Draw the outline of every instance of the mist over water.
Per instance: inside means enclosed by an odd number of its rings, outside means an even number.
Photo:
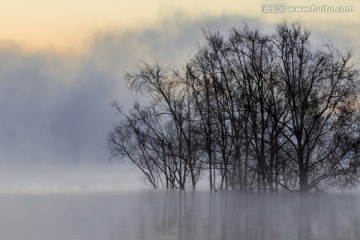
[[[234,192],[221,192],[213,193],[206,191],[191,192],[163,191],[144,191],[131,193],[97,194],[0,194],[0,239],[14,240],[23,239],[35,240],[42,239],[52,239],[56,240],[75,239],[81,240],[150,239],[182,240],[187,239],[218,239],[227,240],[231,239],[250,240],[314,240],[357,239],[360,235],[360,210],[359,206],[360,196],[352,194],[313,194],[301,197],[297,194],[259,195],[244,195]]]
[[[206,26],[226,31],[232,26],[241,27],[244,22],[269,30],[271,23],[241,16],[227,15],[218,18],[206,17],[197,20],[184,16],[175,15],[163,23],[156,26],[126,31],[105,30],[94,33],[89,43],[89,49],[83,55],[60,53],[49,51],[29,52],[22,50],[20,46],[7,46],[0,42],[0,104],[2,111],[0,122],[0,240],[131,240],[135,239],[218,240],[238,239],[243,240],[307,240],[360,239],[360,199],[359,195],[314,194],[301,198],[296,194],[260,195],[243,195],[233,192],[150,191],[151,186],[144,184],[141,173],[132,167],[108,164],[108,150],[105,145],[106,137],[116,119],[110,103],[116,99],[125,109],[131,106],[135,96],[127,90],[123,77],[126,71],[132,72],[141,59],[150,63],[156,60],[165,65],[169,63],[180,66],[196,52],[197,41],[202,42],[201,27]],[[323,44],[324,39],[330,39],[336,44],[345,42],[346,47],[354,48],[359,53],[359,41],[350,38],[357,32],[347,24],[340,23],[336,24],[342,33],[329,31],[327,22],[314,27],[315,44]],[[208,189],[208,180],[204,177],[204,184],[200,183],[198,189]]]
[[[102,193],[115,193],[133,191],[147,190],[152,188],[144,182],[142,177],[139,172],[133,166],[116,164],[100,165],[73,165],[69,164],[55,165],[35,164],[34,165],[10,166],[0,167],[0,194],[79,194]]]

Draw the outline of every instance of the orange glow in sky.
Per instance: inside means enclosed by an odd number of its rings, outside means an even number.
[[[341,5],[351,5],[355,7],[355,12],[343,14],[337,13],[285,13],[269,14],[261,12],[261,6],[270,2],[266,0],[226,0],[222,1],[216,0],[200,0],[196,1],[188,0],[177,1],[161,0],[135,0],[131,1],[111,0],[35,0],[0,0],[0,42],[14,42],[26,48],[41,49],[45,48],[64,49],[81,49],[93,32],[111,29],[124,30],[131,28],[139,28],[153,24],[177,13],[187,14],[189,17],[220,16],[224,14],[237,14],[242,16],[259,18],[268,22],[278,22],[285,19],[304,21],[308,24],[319,24],[328,25],[332,22],[339,22],[353,23],[359,26],[360,18],[360,6],[358,0],[341,1]],[[285,1],[277,0],[270,3],[276,2],[297,5],[321,4],[338,5],[340,1],[329,0],[327,1],[319,0],[315,2],[307,0]]]

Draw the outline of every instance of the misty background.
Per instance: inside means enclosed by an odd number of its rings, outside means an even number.
[[[242,27],[244,23],[268,33],[273,30],[273,24],[256,19],[230,15],[214,18],[193,19],[181,13],[166,18],[151,27],[124,30],[116,29],[103,29],[96,32],[84,42],[88,51],[78,53],[75,48],[66,52],[25,50],[19,45],[10,41],[0,41],[0,192],[25,191],[77,191],[115,191],[119,189],[145,189],[151,187],[144,184],[138,172],[132,167],[111,162],[106,144],[106,137],[117,117],[110,104],[115,100],[124,108],[130,107],[136,98],[141,98],[128,90],[123,79],[125,72],[135,71],[140,60],[150,63],[158,62],[163,65],[171,64],[181,67],[195,53],[198,46],[204,39],[201,29],[206,28],[226,32],[232,27]],[[330,28],[325,22],[315,26],[303,24],[312,30],[312,42],[319,45],[330,42],[343,51],[352,49],[357,60],[360,55],[360,38],[354,38],[360,27],[340,22]]]

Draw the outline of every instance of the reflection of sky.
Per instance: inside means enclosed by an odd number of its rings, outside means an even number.
[[[181,67],[187,59],[195,54],[198,44],[202,42],[201,27],[209,27],[217,30],[226,31],[235,25],[241,27],[245,22],[266,32],[271,31],[273,24],[285,19],[289,21],[298,20],[311,29],[316,46],[329,40],[341,49],[353,48],[359,59],[360,37],[359,33],[360,25],[359,19],[360,9],[358,1],[346,1],[347,5],[356,6],[354,13],[337,13],[269,14],[261,13],[262,1],[221,1],[171,1],[116,1],[112,0],[102,1],[51,1],[1,0],[0,8],[0,167],[10,164],[35,163],[107,163],[106,136],[115,119],[110,103],[117,99],[122,106],[128,107],[134,99],[132,94],[127,91],[123,79],[125,71],[133,71],[141,59],[150,62],[158,61],[162,64],[174,64]],[[306,5],[307,1],[292,1],[292,3]],[[338,4],[338,1],[326,1],[327,4]],[[326,2],[317,1],[319,5]]]

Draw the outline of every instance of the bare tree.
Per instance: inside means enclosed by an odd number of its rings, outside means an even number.
[[[125,114],[115,105],[122,118],[109,136],[110,152],[117,157],[127,157],[141,169],[148,180],[154,187],[178,188],[183,189],[188,181],[193,189],[204,171],[209,175],[209,186],[211,190],[219,188],[224,190],[235,189],[243,191],[276,191],[283,190],[304,192],[323,189],[334,186],[355,185],[358,177],[360,136],[358,94],[359,86],[359,71],[352,59],[352,54],[344,54],[332,46],[325,46],[315,51],[311,45],[309,32],[296,23],[289,25],[285,23],[277,25],[275,34],[261,34],[259,30],[253,29],[246,26],[240,29],[232,29],[226,37],[217,32],[204,31],[205,41],[196,54],[182,70],[143,63],[138,72],[126,75],[130,88],[147,94],[153,102],[144,107],[135,106],[129,114]]]
[[[358,80],[358,72],[351,63],[351,53],[344,55],[329,45],[318,51],[313,51],[309,40],[310,32],[302,29],[299,23],[289,26],[285,23],[277,26],[277,33],[273,38],[277,58],[275,63],[279,69],[279,78],[283,85],[283,95],[286,100],[286,106],[289,112],[287,118],[281,122],[284,128],[282,135],[288,140],[289,146],[293,151],[284,150],[290,160],[297,164],[295,171],[299,178],[299,189],[302,193],[318,187],[323,180],[336,180],[337,171],[346,171],[355,159],[351,156],[356,147],[358,140],[354,139],[352,134],[358,132],[355,118],[358,113],[357,104]]]
[[[179,172],[184,173],[179,176],[180,189],[184,189],[186,180],[189,175],[192,188],[196,189],[196,184],[199,179],[202,168],[200,158],[198,154],[197,133],[196,129],[198,124],[196,120],[196,111],[192,108],[193,104],[193,100],[187,87],[181,84],[181,76],[176,70],[168,68],[162,68],[158,65],[151,66],[144,63],[143,67],[139,68],[139,72],[134,74],[127,73],[126,78],[129,83],[130,88],[139,91],[145,91],[154,99],[154,103],[156,107],[154,114],[165,116],[174,126],[173,130],[170,134],[177,137],[174,143],[176,146],[176,156],[179,160],[176,166]]]

